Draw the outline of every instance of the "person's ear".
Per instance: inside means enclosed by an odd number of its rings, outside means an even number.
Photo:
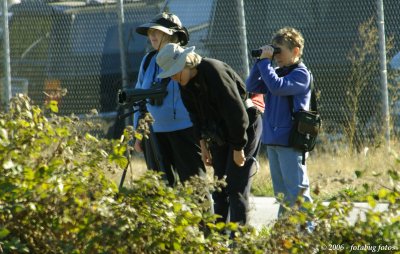
[[[293,53],[295,57],[299,57],[300,53],[300,48],[298,47],[294,47],[293,49]]]

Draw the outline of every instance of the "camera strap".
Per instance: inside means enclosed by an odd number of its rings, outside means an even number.
[[[310,71],[310,88],[311,92],[310,105],[310,111],[317,112],[318,112],[317,99],[316,93],[314,88],[314,84],[313,77],[312,73]],[[294,113],[293,96],[288,96],[289,98],[289,105],[291,112],[292,116],[294,116]]]
[[[165,91],[167,87],[171,79],[172,78],[164,78],[159,81],[161,82],[156,82],[156,76],[158,73],[159,67],[155,62],[155,66],[154,71],[152,77],[152,82],[161,84],[161,85]],[[142,69],[144,74],[146,72],[150,64],[152,59],[158,52],[157,50],[153,50],[149,52],[145,57]],[[167,94],[166,92],[165,97]],[[175,108],[174,111],[175,113]]]
[[[151,61],[151,60],[153,57],[157,52],[156,50],[152,50],[154,51],[150,51],[145,57],[146,57],[144,61],[143,68],[143,72],[146,72],[147,69]]]
[[[157,52],[157,50],[153,50],[146,55],[146,59],[144,61],[143,68],[143,72],[147,72],[146,71],[150,63],[152,58],[154,57]],[[170,82],[171,78],[163,78],[162,80],[161,78],[160,84],[161,84],[165,87],[167,87],[169,82]],[[153,82],[155,82],[155,78],[158,73],[159,66],[156,63],[155,68],[153,75]]]

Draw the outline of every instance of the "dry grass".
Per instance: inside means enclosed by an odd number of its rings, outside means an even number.
[[[390,179],[387,173],[388,169],[395,170],[399,170],[400,165],[396,160],[395,154],[399,155],[400,149],[400,144],[397,142],[391,144],[391,151],[385,148],[367,149],[362,153],[350,153],[344,149],[335,153],[312,153],[307,160],[308,173],[314,198],[318,194],[318,198],[326,200],[335,197],[344,192],[357,199],[361,193],[365,193],[367,183],[370,191],[376,190],[383,186],[390,187]],[[261,155],[260,160],[261,169],[254,178],[252,186],[252,191],[254,195],[273,196],[271,179],[269,171],[268,160]]]
[[[386,148],[369,149],[364,153],[351,153],[343,149],[338,152],[332,153],[323,153],[313,152],[307,160],[307,165],[314,199],[318,194],[318,198],[326,200],[337,196],[344,192],[356,199],[366,191],[364,186],[369,185],[370,190],[374,190],[384,186],[389,186],[389,177],[387,173],[388,169],[395,170],[399,170],[399,165],[396,161],[394,153],[400,154],[400,142],[394,142],[391,144],[392,152],[388,152]],[[264,154],[260,154],[259,159],[260,166],[255,174],[252,178],[252,194],[258,196],[273,196],[272,184],[269,170],[268,161]],[[143,157],[139,155],[135,155],[132,159],[124,182],[124,187],[129,187],[132,181],[142,175],[147,169]],[[109,173],[110,178],[119,184],[122,174],[122,170],[113,174]],[[211,167],[206,170],[211,180],[213,171]],[[356,176],[361,173],[361,177]]]
[[[399,170],[399,164],[397,160],[399,157],[400,145],[397,141],[396,143],[392,143],[390,152],[386,147],[371,149],[365,148],[362,153],[351,153],[345,150],[341,151],[336,154],[317,154],[311,157],[308,163],[309,174],[313,190],[320,193],[320,198],[327,199],[334,197],[343,191],[357,199],[359,195],[368,191],[375,191],[385,186],[390,188],[390,178],[388,174],[388,170]]]
[[[137,153],[135,153],[132,157],[129,165],[127,169],[127,173],[125,178],[124,185],[125,187],[129,187],[129,186],[134,180],[139,178],[140,177],[147,171],[147,167],[144,160],[143,154]],[[121,171],[113,172],[108,172],[106,173],[118,186],[120,183],[123,172],[122,169]],[[211,182],[213,178],[213,171],[212,167],[207,167],[207,172],[208,178],[209,178]]]

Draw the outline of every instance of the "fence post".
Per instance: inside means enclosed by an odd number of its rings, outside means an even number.
[[[126,66],[126,56],[124,34],[124,26],[125,22],[124,17],[123,0],[119,0],[118,3],[118,27],[119,37],[120,57],[121,64],[122,82],[122,89],[125,89],[124,90],[128,88],[128,80]],[[125,126],[129,125],[129,124],[131,117],[126,117],[125,120]],[[126,111],[125,108],[124,111]]]
[[[123,0],[119,0],[118,3],[118,28],[119,36],[120,56],[121,65],[122,71],[121,69],[122,77],[122,88],[126,89],[128,84],[127,83],[126,61],[125,49],[124,32],[124,22],[125,24],[124,17]]]
[[[0,102],[3,104],[4,103],[5,108],[8,112],[9,107],[9,103],[11,98],[12,93],[11,86],[11,78],[10,57],[9,39],[8,18],[8,5],[7,0],[3,0],[2,9],[2,16],[3,20],[2,24],[3,34],[3,44],[4,54],[3,63],[4,67],[3,94],[4,102]]]
[[[384,14],[384,7],[383,0],[377,0],[378,24],[379,38],[380,65],[380,71],[382,98],[382,106],[383,104],[382,113],[383,117],[382,118],[385,131],[385,136],[387,149],[390,149],[390,129],[389,124],[390,118],[388,102],[387,74],[386,57],[385,33]]]
[[[128,82],[126,66],[126,60],[127,58],[125,54],[125,49],[124,30],[124,26],[125,22],[124,17],[123,0],[119,0],[118,3],[118,28],[119,36],[120,58],[121,63],[122,83],[122,89],[124,90],[128,88]],[[120,191],[122,189],[124,180],[126,175],[127,169],[130,164],[131,157],[130,156],[129,145],[127,144],[126,152],[125,153],[128,160],[128,163],[126,167],[123,172],[120,183],[119,188]],[[125,121],[125,127],[129,124],[132,117],[126,117],[124,121]],[[119,111],[117,115],[116,121],[117,121],[121,121],[118,118]],[[122,109],[124,114],[127,110],[126,109]],[[117,126],[117,122],[115,124],[115,126]],[[115,100],[117,99],[116,97]]]
[[[239,20],[239,31],[241,39],[241,46],[242,44],[241,53],[243,61],[244,72],[243,73],[245,80],[249,75],[249,68],[248,51],[247,47],[248,45],[247,41],[246,26],[245,18],[244,1],[242,0],[238,0],[238,5],[237,3],[238,8]]]

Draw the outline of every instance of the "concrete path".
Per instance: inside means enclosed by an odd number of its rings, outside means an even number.
[[[250,220],[249,224],[253,226],[259,230],[264,226],[272,225],[273,221],[277,219],[279,204],[275,200],[275,198],[269,197],[250,197]],[[354,203],[355,208],[351,212],[349,218],[348,218],[351,223],[355,222],[359,213],[362,219],[366,217],[363,217],[363,212],[370,207],[367,203]],[[388,208],[388,204],[378,204],[374,210],[380,211],[384,211]],[[322,204],[328,205],[330,202],[325,202]]]

